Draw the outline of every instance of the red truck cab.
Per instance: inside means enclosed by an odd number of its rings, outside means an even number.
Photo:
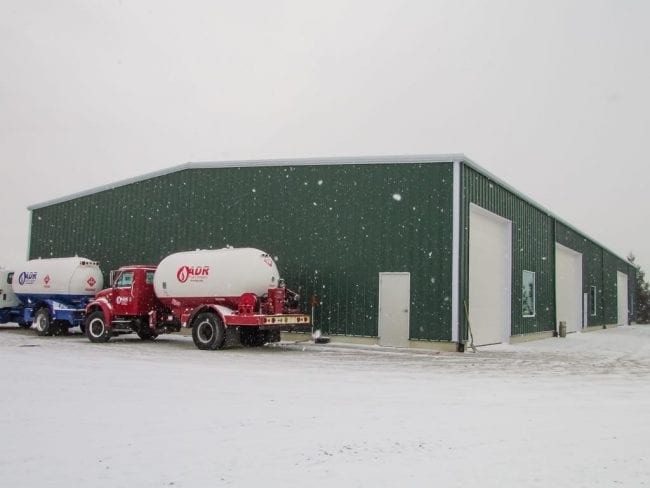
[[[86,306],[86,336],[93,342],[106,342],[112,336],[135,332],[142,340],[152,340],[161,333],[173,332],[180,329],[180,325],[174,321],[166,322],[160,327],[155,317],[164,314],[166,310],[156,297],[153,285],[153,280],[156,266],[134,265],[122,267],[112,274],[113,278],[111,287],[98,293],[93,301]]]

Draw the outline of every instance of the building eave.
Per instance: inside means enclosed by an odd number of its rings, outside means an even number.
[[[213,162],[189,162],[153,172],[103,185],[79,192],[32,205],[26,208],[31,211],[109,190],[158,177],[190,169],[210,169],[240,167],[259,167],[300,166],[335,165],[355,164],[359,165],[378,164],[406,164],[429,163],[450,163],[454,161],[461,161],[467,159],[463,154],[438,154],[436,155],[404,155],[341,157],[269,159],[217,161]]]
[[[519,198],[527,202],[558,222],[592,242],[623,261],[629,264],[627,260],[578,229],[539,203],[527,196],[487,170],[462,153],[451,153],[447,154],[391,155],[374,156],[340,157],[263,159],[196,162],[189,162],[157,171],[118,181],[40,203],[26,207],[31,211],[54,205],[116,188],[189,169],[210,169],[242,167],[312,166],[327,165],[359,165],[382,164],[428,164],[460,162],[480,173]]]

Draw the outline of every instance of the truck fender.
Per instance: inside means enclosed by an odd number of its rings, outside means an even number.
[[[232,315],[235,311],[227,307],[221,305],[211,304],[206,304],[196,307],[189,315],[187,320],[183,320],[183,317],[181,317],[181,321],[184,326],[190,327],[197,315],[203,312],[207,312],[208,311],[216,313],[225,324],[225,315]]]
[[[112,307],[109,301],[104,298],[100,298],[90,302],[85,309],[85,313],[87,317],[92,313],[99,310],[103,311],[106,326],[109,327],[112,321]]]

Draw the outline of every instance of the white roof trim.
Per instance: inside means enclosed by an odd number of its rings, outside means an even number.
[[[341,157],[268,159],[260,160],[235,160],[216,162],[189,162],[168,168],[100,186],[73,194],[29,206],[30,211],[38,209],[123,186],[189,169],[200,169],[238,167],[306,166],[356,164],[388,164],[443,163],[462,162],[518,197],[534,206],[554,219],[632,266],[627,260],[556,215],[545,207],[514,188],[473,161],[462,153],[452,153],[448,154],[398,155],[376,156]]]
[[[626,258],[621,257],[620,255],[589,236],[571,224],[531,198],[525,195],[468,158],[466,158],[462,161],[469,167],[473,169],[513,194],[532,205],[552,218],[570,229],[586,239],[590,241],[631,266],[636,268],[637,267],[628,262]]]

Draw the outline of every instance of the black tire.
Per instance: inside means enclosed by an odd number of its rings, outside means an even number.
[[[202,350],[217,350],[223,347],[225,340],[225,328],[221,319],[214,313],[207,312],[199,314],[194,320],[192,327],[192,336],[196,347]]]
[[[52,334],[57,336],[62,335],[68,335],[69,329],[69,324],[67,321],[61,320],[55,320],[54,322],[53,320],[52,330]]]
[[[54,327],[51,319],[50,312],[47,308],[40,308],[36,313],[34,319],[34,325],[38,335],[41,336],[48,336],[52,335],[54,331]]]
[[[266,342],[269,343],[273,343],[280,342],[281,340],[281,331],[279,330],[269,330],[267,331],[266,332]]]
[[[86,318],[85,330],[86,328],[86,335],[91,342],[96,343],[103,343],[108,341],[111,336],[110,332],[107,328],[104,315],[102,311],[95,311]]]

